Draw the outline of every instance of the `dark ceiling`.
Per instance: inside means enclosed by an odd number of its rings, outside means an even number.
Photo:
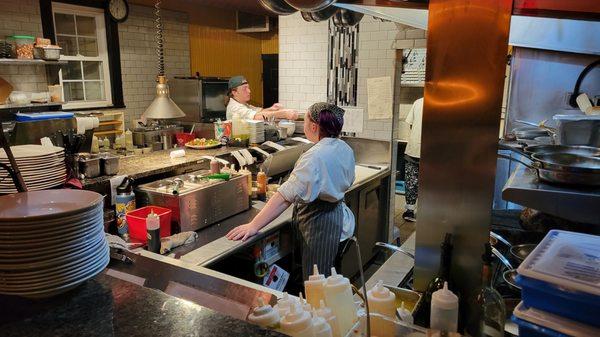
[[[188,0],[188,1],[202,5],[213,7],[235,10],[251,13],[270,15],[270,13],[266,10],[259,4],[258,0]]]

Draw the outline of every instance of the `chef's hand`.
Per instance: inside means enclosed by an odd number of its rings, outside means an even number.
[[[276,103],[270,108],[273,110],[279,110],[283,108],[283,105],[280,103]]]
[[[289,109],[286,113],[286,119],[293,121],[298,119],[298,111]]]
[[[258,228],[249,222],[248,224],[241,225],[233,229],[228,233],[226,234],[226,238],[233,241],[242,240],[240,241],[245,241],[249,238],[257,234],[258,230]]]

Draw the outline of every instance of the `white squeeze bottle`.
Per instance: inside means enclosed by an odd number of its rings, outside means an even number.
[[[307,302],[303,297],[303,295],[301,291],[299,294],[299,302],[304,310],[310,312],[312,312],[312,306],[308,303]]]
[[[332,331],[332,336],[335,337],[341,337],[339,330],[339,327],[337,323],[337,319],[335,315],[333,313],[330,308],[326,307],[325,304],[324,300],[322,300],[321,299],[319,308],[315,311],[316,315],[325,319],[330,326]]]
[[[327,278],[324,290],[327,306],[331,309],[333,314],[336,316],[340,333],[343,337],[352,328],[357,318],[357,313],[353,298],[351,287],[349,280],[341,275],[338,275],[334,267],[331,267],[331,275]]]
[[[313,310],[312,321],[312,322],[314,337],[333,337],[332,332],[332,330],[329,324],[324,318],[317,315],[316,311]]]
[[[313,266],[313,275],[309,276],[308,280],[304,281],[305,293],[307,302],[314,308],[319,307],[321,300],[325,300],[324,292],[324,288],[326,280],[324,275],[319,273],[318,268],[315,263]]]
[[[397,309],[398,314],[400,317],[401,321],[411,324],[415,323],[412,315],[411,312],[407,309],[405,307],[404,301],[401,302],[401,307]]]
[[[281,331],[293,337],[314,337],[312,322],[312,318],[309,312],[303,310],[300,304],[296,302],[292,304],[289,313],[282,318],[280,322]]]
[[[273,309],[274,308],[267,304],[266,305],[263,298],[259,296],[258,301],[258,305],[248,317],[249,321],[262,327],[273,329],[279,328],[279,324],[280,318],[278,311]]]
[[[285,292],[282,298],[278,299],[277,303],[274,308],[275,309],[277,310],[281,318],[282,317],[289,313],[291,307],[296,301],[295,299],[291,298],[287,292]]]
[[[444,288],[436,291],[432,294],[430,321],[430,328],[437,330],[451,332],[457,332],[458,310],[458,297],[451,291],[448,288],[447,282],[444,282]]]
[[[387,288],[383,286],[383,281],[379,280],[375,286],[367,292],[367,299],[368,297],[370,311],[373,312],[378,313],[391,318],[394,318],[396,313],[395,294]]]

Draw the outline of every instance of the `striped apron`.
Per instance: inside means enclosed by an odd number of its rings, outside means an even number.
[[[294,221],[299,234],[299,239],[302,250],[302,263],[303,279],[307,280],[312,271],[314,263],[318,266],[320,272],[329,276],[331,269],[334,265],[337,254],[343,227],[343,220],[344,214],[342,201],[334,202],[327,202],[318,199],[310,203],[295,203],[294,208]]]

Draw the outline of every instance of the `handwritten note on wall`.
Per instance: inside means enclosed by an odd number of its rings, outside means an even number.
[[[363,132],[363,121],[364,111],[362,108],[343,106],[341,107],[345,110],[344,119],[344,123],[342,131],[347,132],[359,133]]]
[[[393,115],[393,104],[392,81],[390,75],[385,77],[373,78],[367,78],[368,111],[369,119],[390,119]]]

